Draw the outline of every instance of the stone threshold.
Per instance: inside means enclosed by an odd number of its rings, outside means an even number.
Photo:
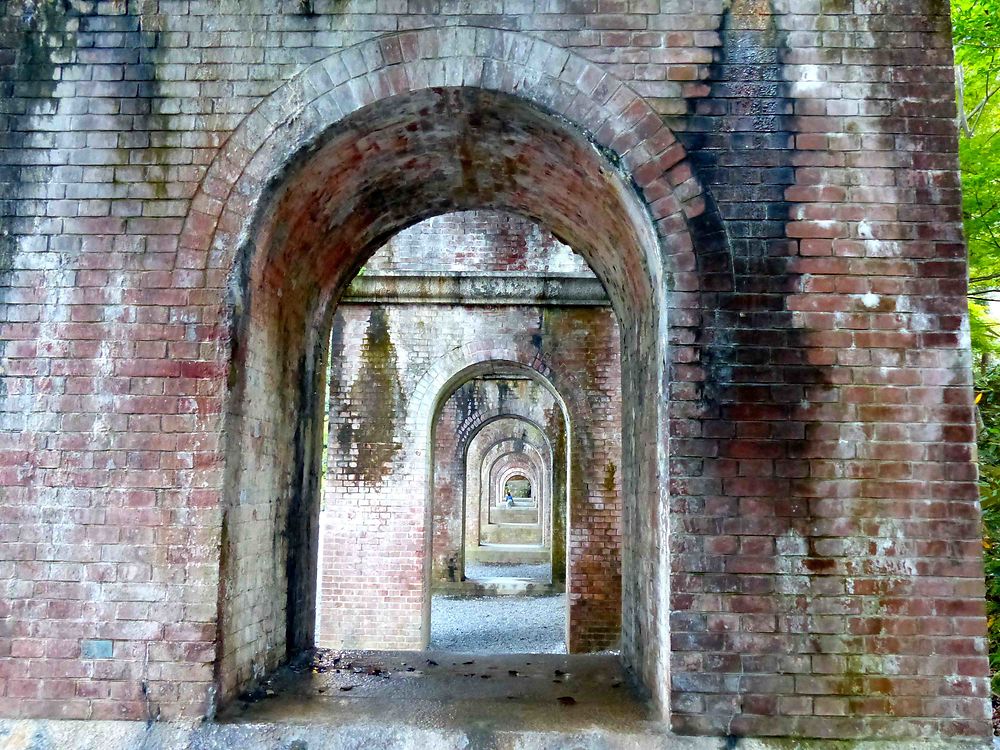
[[[598,728],[567,731],[482,730],[476,727],[445,729],[358,722],[340,724],[305,725],[289,721],[232,723],[140,722],[134,721],[28,720],[0,720],[0,746],[5,750],[39,750],[53,748],[69,750],[284,750],[454,750],[734,750],[984,750],[1000,747],[999,742],[946,740],[890,741],[850,741],[700,737],[677,736],[656,723],[640,731],[621,732]]]
[[[435,584],[432,591],[434,595],[465,598],[487,596],[549,596],[565,592],[565,584],[540,579],[505,577],[484,577],[480,578],[468,578],[461,582],[440,582]]]

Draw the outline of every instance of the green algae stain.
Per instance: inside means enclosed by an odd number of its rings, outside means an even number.
[[[388,472],[392,461],[403,445],[396,440],[396,426],[400,419],[404,406],[398,374],[396,350],[391,338],[386,310],[376,307],[370,314],[361,356],[361,368],[352,386],[351,403],[359,413],[357,418],[344,425],[338,432],[338,441],[342,448],[355,447],[357,451],[357,473],[360,480],[368,485],[379,484]]]
[[[13,74],[4,76],[9,81],[32,82],[35,87],[35,94],[45,98],[52,97],[58,80],[57,72],[58,66],[72,62],[76,43],[76,19],[70,20],[70,15],[76,15],[67,0],[20,0],[7,14],[0,14],[0,32],[15,40],[14,52],[16,57]]]
[[[616,488],[615,484],[617,468],[614,462],[608,461],[605,467],[603,486],[604,490],[608,493],[614,493]]]

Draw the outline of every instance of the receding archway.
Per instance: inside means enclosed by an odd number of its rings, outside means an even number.
[[[477,548],[492,541],[485,529],[493,520],[494,503],[500,500],[496,469],[505,458],[522,455],[528,459],[513,470],[538,475],[536,486],[541,487],[540,518],[542,527],[543,545],[547,545],[548,560],[552,567],[554,582],[564,584],[566,579],[565,536],[567,509],[570,499],[567,493],[568,479],[568,456],[557,448],[565,441],[548,442],[546,435],[534,425],[525,424],[517,438],[507,435],[500,420],[486,425],[470,442],[467,453],[469,457],[466,475],[466,558],[477,558]]]
[[[285,654],[311,642],[314,604],[316,455],[319,431],[317,416],[325,343],[319,335],[343,286],[383,239],[407,224],[437,213],[471,207],[497,207],[536,219],[585,255],[608,291],[622,327],[625,413],[625,459],[615,481],[623,481],[627,508],[627,563],[634,574],[626,593],[625,657],[658,693],[665,684],[665,618],[658,616],[667,599],[668,572],[665,566],[665,490],[656,477],[666,455],[644,449],[665,426],[663,244],[677,255],[691,252],[682,205],[700,212],[696,188],[677,195],[666,174],[684,155],[652,111],[604,73],[557,50],[528,42],[539,75],[524,78],[523,56],[504,33],[470,29],[447,32],[460,50],[467,39],[471,64],[456,76],[426,62],[443,56],[437,35],[417,33],[371,43],[383,65],[350,80],[327,66],[306,72],[296,85],[312,91],[291,138],[270,124],[287,120],[281,100],[262,108],[234,138],[210,174],[187,225],[186,242],[202,243],[206,216],[222,217],[209,231],[224,252],[241,243],[233,281],[232,384],[228,400],[226,485],[218,678],[224,697],[257,669],[275,665]],[[259,549],[264,539],[274,540],[273,556],[246,556],[244,549]],[[255,129],[269,132],[271,140],[253,145]],[[621,169],[632,175],[646,196],[621,177]],[[636,524],[636,513],[659,520]],[[644,403],[638,393],[661,395]],[[593,148],[588,133],[606,149]]]
[[[434,568],[440,572],[443,557],[457,558],[459,571],[464,573],[464,550],[469,550],[470,530],[477,546],[481,521],[489,524],[488,505],[482,503],[480,487],[484,493],[490,485],[480,482],[478,462],[482,461],[482,439],[504,424],[524,426],[511,429],[524,435],[535,460],[535,470],[549,484],[546,496],[557,496],[556,534],[561,539],[554,546],[558,566],[565,568],[565,542],[567,497],[570,492],[569,456],[572,442],[568,435],[571,418],[585,423],[589,417],[581,384],[558,362],[541,365],[532,357],[521,357],[521,362],[510,361],[518,352],[502,353],[508,360],[487,360],[464,367],[450,377],[441,394],[440,404],[435,407],[430,447],[431,484],[435,510]],[[449,506],[453,524],[451,539],[441,538],[438,507]],[[551,508],[545,506],[542,533],[548,542],[553,535]],[[556,391],[552,380],[562,382],[567,399]],[[576,494],[581,498],[587,489],[577,481]],[[442,481],[442,475],[453,478],[453,482]],[[580,431],[582,439],[588,433],[585,429]],[[581,479],[586,474],[578,469]]]
[[[486,469],[491,479],[488,495],[485,499],[491,511],[503,509],[513,509],[523,505],[536,512],[536,516],[532,522],[538,524],[537,508],[532,507],[534,498],[530,488],[541,484],[543,475],[550,469],[546,466],[538,466],[521,446],[516,446],[508,452],[496,457]],[[542,542],[540,535],[537,541]]]
[[[559,475],[545,533],[553,544],[546,552],[551,562],[553,583],[565,585],[571,596],[567,598],[567,647],[570,653],[594,651],[617,645],[620,636],[621,602],[617,593],[621,584],[620,569],[616,564],[620,549],[619,538],[601,539],[601,550],[608,553],[606,563],[596,567],[581,554],[571,561],[567,554],[570,538],[577,536],[579,550],[601,537],[584,529],[591,525],[584,517],[592,505],[593,489],[598,486],[609,495],[599,502],[617,517],[606,526],[618,529],[617,487],[602,486],[601,464],[587,466],[586,458],[595,458],[593,446],[605,429],[609,435],[620,429],[617,423],[602,427],[575,372],[545,360],[530,341],[526,351],[503,351],[476,344],[465,351],[456,352],[452,361],[442,361],[425,379],[438,384],[424,391],[437,396],[426,400],[433,415],[427,444],[433,463],[434,431],[441,409],[462,386],[484,376],[526,379],[538,384],[554,399],[557,420],[544,419],[544,413],[528,408],[516,401],[497,408],[475,412],[459,427],[460,443],[467,451],[461,462],[468,463],[467,450],[478,434],[507,417],[521,420],[537,435],[537,442],[547,454],[546,462],[557,467],[552,473]],[[574,590],[581,591],[594,582],[611,596],[600,606],[587,609],[584,596],[572,596]],[[428,587],[423,628],[429,634],[430,600]],[[554,427],[555,445],[547,437],[546,421]],[[495,477],[482,477],[484,491]],[[427,410],[427,405],[415,409],[415,413]]]

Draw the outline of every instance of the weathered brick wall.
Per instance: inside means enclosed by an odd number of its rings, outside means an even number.
[[[398,229],[442,211],[489,207],[530,215],[582,252],[606,285],[622,327],[623,653],[666,711],[672,684],[672,725],[689,732],[862,736],[982,735],[988,731],[982,584],[974,466],[947,3],[942,0],[662,0],[615,9],[577,2],[518,8],[484,0],[466,6],[314,1],[312,13],[297,13],[298,2],[162,0],[50,3],[0,3],[0,327],[0,546],[0,712],[18,716],[133,717],[193,714],[311,638],[315,558],[317,449],[323,314],[368,253]],[[460,27],[510,28],[503,34]]]
[[[565,274],[594,275],[585,260],[536,223],[517,215],[490,211],[468,211],[447,214],[429,219],[408,229],[389,240],[387,251],[377,253],[365,264],[369,272],[420,272],[427,269],[429,259],[433,259],[434,268],[444,273],[456,273],[472,271],[493,272],[551,272]]]
[[[720,47],[690,117],[674,122],[723,218],[732,257],[727,269],[707,262],[704,270],[732,273],[714,287],[725,293],[690,317],[673,370],[677,440],[672,441],[674,724],[687,731],[820,736],[962,734],[981,732],[984,713],[982,587],[968,366],[964,320],[965,262],[959,220],[948,7],[946,2],[857,2],[773,3],[734,1],[722,22]]]
[[[484,294],[479,304],[368,304],[346,299],[334,316],[331,355],[328,467],[321,515],[320,594],[317,642],[324,646],[363,648],[421,648],[428,639],[429,594],[432,583],[446,581],[449,558],[463,559],[463,494],[468,444],[483,428],[502,416],[515,416],[532,424],[549,444],[566,445],[566,422],[572,425],[573,440],[568,448],[573,485],[562,481],[563,495],[551,533],[560,535],[555,564],[566,567],[570,651],[599,650],[617,642],[620,625],[620,488],[613,476],[620,463],[619,331],[608,307],[508,306]],[[466,248],[463,272],[490,271],[506,274],[492,277],[498,285],[524,271],[527,255],[536,271],[570,267],[576,275],[589,274],[568,248],[526,222],[501,215],[481,213],[429,221],[408,230],[374,256],[363,277],[418,271],[424,280],[452,272],[454,248]],[[424,390],[428,369],[448,355],[451,364],[445,389]],[[412,426],[417,416],[432,419],[429,456]],[[518,352],[516,357],[482,358],[481,351]],[[482,373],[511,377],[499,380],[476,379]],[[492,219],[494,231],[482,232]]]

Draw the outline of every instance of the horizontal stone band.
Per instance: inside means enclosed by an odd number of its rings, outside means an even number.
[[[368,273],[354,280],[342,298],[341,303],[433,304],[500,305],[610,306],[610,301],[600,281],[593,277],[550,274],[534,274],[527,272],[518,274],[504,273],[459,273],[430,276],[419,274],[386,274]]]

